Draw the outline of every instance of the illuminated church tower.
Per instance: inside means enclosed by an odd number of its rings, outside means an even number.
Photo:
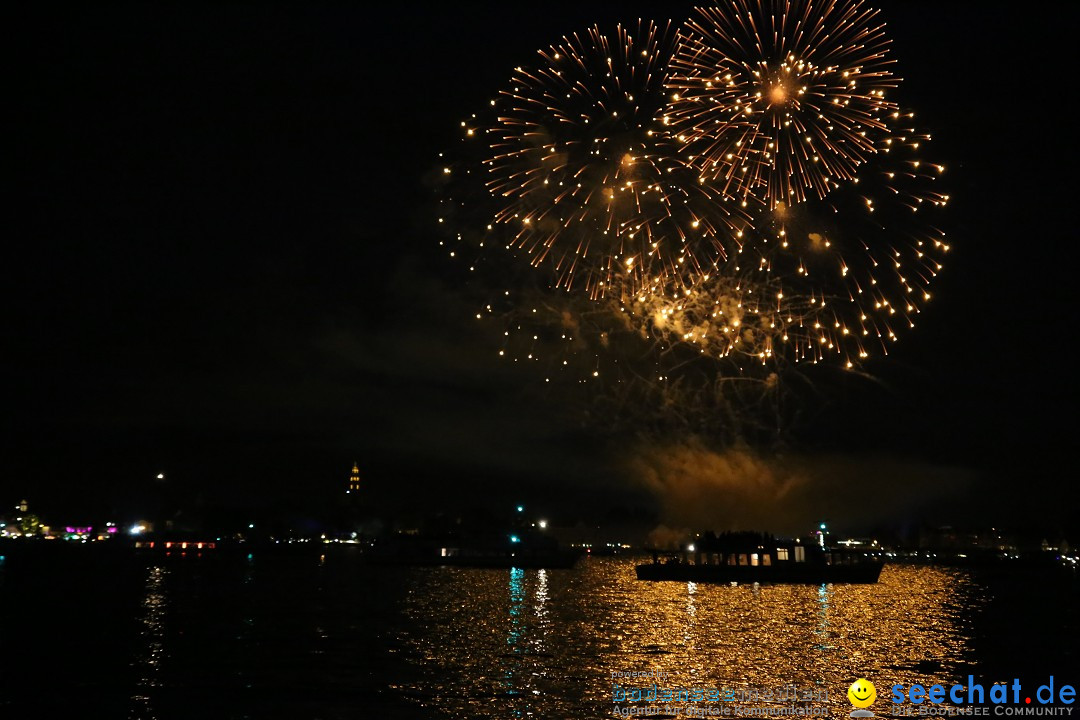
[[[347,493],[359,491],[360,487],[360,474],[358,464],[355,462],[350,475]]]

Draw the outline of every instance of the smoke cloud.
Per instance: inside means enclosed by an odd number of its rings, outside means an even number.
[[[948,499],[964,491],[973,480],[969,471],[883,456],[799,455],[768,457],[747,448],[714,450],[695,440],[672,444],[645,446],[629,461],[631,474],[654,496],[660,508],[661,534],[677,536],[680,528],[726,530],[757,530],[789,535],[805,534],[823,520],[839,532],[857,533],[877,526],[946,516],[953,508]]]

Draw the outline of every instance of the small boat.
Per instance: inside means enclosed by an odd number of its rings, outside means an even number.
[[[883,560],[855,551],[837,550],[792,540],[778,540],[769,535],[757,533],[733,533],[716,536],[709,533],[684,551],[676,553],[653,553],[653,562],[635,566],[638,580],[716,583],[805,584],[844,583],[872,584],[878,581],[883,565]]]

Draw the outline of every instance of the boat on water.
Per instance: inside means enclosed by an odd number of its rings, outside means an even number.
[[[682,551],[675,553],[654,553],[652,562],[635,566],[638,580],[713,583],[808,584],[832,583],[871,584],[878,581],[883,565],[882,559],[855,551],[835,549],[793,540],[779,540],[767,534],[753,533],[731,533],[715,536],[710,533]]]

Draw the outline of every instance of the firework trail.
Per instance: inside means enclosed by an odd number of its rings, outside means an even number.
[[[545,397],[558,398],[565,412],[601,434],[635,433],[653,436],[702,432],[729,442],[751,439],[770,443],[784,426],[788,389],[782,381],[783,371],[736,352],[723,357],[712,354],[694,339],[685,339],[674,332],[679,316],[666,323],[640,317],[629,304],[633,296],[626,290],[594,301],[581,294],[556,291],[524,281],[512,289],[495,292],[475,315],[489,334],[500,360],[542,380],[536,389]]]

